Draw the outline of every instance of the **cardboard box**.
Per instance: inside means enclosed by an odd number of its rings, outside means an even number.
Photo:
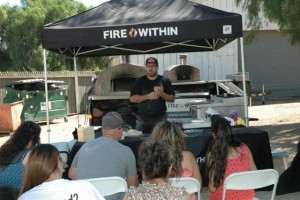
[[[77,129],[78,137],[78,141],[81,142],[86,142],[90,140],[95,139],[94,128],[92,127],[80,127]]]

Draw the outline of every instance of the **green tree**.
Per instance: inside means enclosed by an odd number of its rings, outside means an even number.
[[[277,24],[280,32],[284,34],[289,36],[291,44],[300,44],[300,0],[236,0],[237,4],[242,6],[247,12],[249,20],[248,27],[252,28],[255,31],[259,30],[262,24],[261,17],[261,12],[268,20]],[[253,34],[250,35],[253,36]]]
[[[10,8],[6,5],[0,8],[0,71],[4,71],[9,70],[9,66],[13,65],[12,64],[12,60],[11,60],[7,51],[7,47],[4,41],[3,42],[3,37],[5,32],[1,27],[3,27],[3,23],[6,21],[7,17],[7,14],[9,9]]]
[[[9,7],[6,5],[0,7],[0,36],[1,40],[0,53],[6,56],[7,60],[4,63],[11,64],[9,67],[1,67],[0,70],[25,70],[29,71],[36,70],[43,70],[43,50],[41,44],[41,33],[42,27],[46,24],[57,21],[76,14],[85,11],[86,7],[82,3],[71,0],[22,0],[20,6]],[[47,52],[47,62],[49,70],[73,70],[73,58],[68,57],[51,52]],[[104,65],[107,58],[78,58],[79,62],[78,69],[85,70],[95,69],[99,64]]]

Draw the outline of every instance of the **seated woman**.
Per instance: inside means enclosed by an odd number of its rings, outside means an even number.
[[[248,147],[233,136],[232,130],[229,122],[224,118],[219,118],[213,119],[211,127],[212,132],[213,140],[208,150],[207,155],[207,165],[209,181],[209,191],[208,195],[210,200],[218,200],[222,199],[223,185],[224,180],[231,174],[237,172],[241,172],[245,171],[256,170],[256,167],[252,157],[252,155]],[[229,190],[226,194],[226,199],[235,199],[252,200],[254,196],[254,190],[242,190],[244,191]]]
[[[30,154],[25,169],[24,177],[19,199],[20,200],[41,200],[39,199],[48,200],[59,199],[96,200],[105,200],[90,183],[86,181],[82,180],[72,181],[61,178],[64,168],[64,164],[61,159],[58,151],[53,145],[49,144],[41,144],[33,149]]]
[[[159,142],[154,142],[146,141],[141,144],[139,151],[139,156],[138,161],[140,169],[142,173],[143,180],[142,184],[138,188],[130,187],[128,193],[126,193],[124,200],[154,200],[158,199],[171,200],[185,200],[190,199],[187,192],[184,189],[172,187],[168,182],[168,178],[172,172],[172,168],[175,164],[176,160],[174,153],[172,149],[167,143]]]
[[[151,136],[151,139],[153,142],[158,141],[162,141],[167,143],[172,147],[176,154],[176,161],[177,165],[173,166],[173,168],[176,166],[181,166],[181,170],[178,176],[185,177],[191,177],[195,178],[199,181],[200,185],[202,183],[202,179],[198,164],[194,156],[191,152],[187,151],[186,150],[186,145],[183,132],[181,128],[181,127],[168,121],[164,121],[166,122],[162,122],[155,126]],[[195,199],[195,195],[193,194],[191,199]],[[172,174],[172,176],[177,176],[173,174]]]
[[[22,181],[24,166],[28,158],[28,152],[34,147],[40,143],[40,134],[41,130],[40,126],[35,123],[30,121],[26,121],[20,125],[14,133],[0,148],[0,186],[10,186],[15,187],[20,191]]]

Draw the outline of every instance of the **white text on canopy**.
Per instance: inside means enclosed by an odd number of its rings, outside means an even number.
[[[113,30],[109,30],[103,31],[103,39],[113,39],[128,38],[129,35],[132,38],[134,38],[138,36],[141,37],[150,37],[169,36],[178,35],[178,27],[156,27],[152,28],[138,28],[137,30],[133,28],[131,28],[128,32],[127,29]]]

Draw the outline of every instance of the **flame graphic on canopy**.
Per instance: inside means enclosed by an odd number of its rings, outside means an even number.
[[[129,32],[129,36],[132,38],[136,38],[138,33],[136,29],[132,28],[131,29]]]

